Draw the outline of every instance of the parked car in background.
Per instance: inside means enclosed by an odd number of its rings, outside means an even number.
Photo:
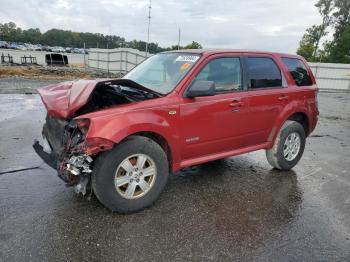
[[[72,51],[72,53],[83,54],[87,54],[87,50],[82,48],[73,48]]]
[[[78,48],[73,48],[72,53],[80,53],[80,49]]]
[[[54,47],[52,48],[53,50],[53,52],[61,53],[65,53],[66,51],[63,47],[59,46]]]
[[[42,51],[60,53],[65,53],[88,54],[88,50],[86,49],[81,48],[65,47],[56,46],[52,47],[47,45],[36,44],[26,43],[21,43],[15,42],[9,43],[5,41],[0,41],[0,48],[4,48],[21,50],[23,51],[27,50],[32,51]]]
[[[42,51],[52,52],[52,47],[45,45],[43,46],[42,47]]]
[[[65,52],[70,53],[72,53],[73,48],[69,47],[66,47],[65,50]]]
[[[51,47],[52,52],[56,52],[59,53],[60,51],[59,47],[55,46]]]
[[[16,47],[17,50],[21,50],[24,51],[29,49],[23,44],[18,44]]]
[[[25,46],[26,50],[28,50],[33,51],[34,49],[34,45],[27,43],[22,44]]]
[[[8,49],[10,46],[8,42],[4,41],[0,41],[0,48],[3,48]]]
[[[169,172],[211,161],[263,149],[271,166],[280,170],[289,170],[295,166],[302,157],[307,138],[314,129],[318,120],[317,86],[312,72],[304,59],[300,56],[267,52],[223,50],[182,50],[162,53],[152,56],[136,67],[121,79],[107,80],[85,80],[55,84],[38,89],[47,111],[46,123],[43,128],[43,146],[35,142],[34,149],[44,161],[57,170],[60,177],[70,186],[75,186],[76,191],[85,194],[89,184],[100,202],[113,211],[124,213],[135,212],[151,205],[159,196],[168,180]]]
[[[56,46],[51,48],[52,50],[52,52],[63,53],[65,52],[65,49],[62,47]]]
[[[17,44],[15,43],[11,43],[9,47],[11,49],[17,49]]]
[[[38,45],[34,45],[33,48],[34,51],[42,51],[43,49],[42,45],[40,44],[36,44]]]

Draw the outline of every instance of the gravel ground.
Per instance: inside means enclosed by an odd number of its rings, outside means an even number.
[[[46,111],[37,95],[0,95],[0,195],[0,261],[201,261],[350,261],[350,117],[349,94],[321,93],[319,98],[321,114],[317,128],[307,142],[305,153],[299,164],[292,171],[282,172],[271,169],[267,162],[263,150],[202,165],[171,175],[167,186],[160,198],[152,207],[136,214],[126,215],[113,214],[104,208],[93,196],[91,200],[76,196],[71,187],[67,189],[57,175],[35,155],[31,147],[32,139],[39,137]],[[26,168],[34,168],[29,170],[15,171]]]

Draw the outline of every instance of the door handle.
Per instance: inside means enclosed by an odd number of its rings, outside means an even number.
[[[236,99],[232,101],[229,105],[232,107],[240,107],[244,104],[240,99]]]
[[[229,106],[234,107],[240,107],[245,103],[241,102],[233,102],[229,104],[231,105]]]
[[[245,104],[239,99],[235,99],[229,104],[230,106],[231,108],[232,106],[231,112],[239,112],[240,110],[239,108],[243,106]]]
[[[285,95],[281,95],[283,96],[278,97],[278,100],[283,101],[284,100],[288,100],[289,98],[289,96]]]

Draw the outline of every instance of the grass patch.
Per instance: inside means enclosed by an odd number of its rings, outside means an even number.
[[[86,71],[82,68],[78,67],[71,68],[61,67],[49,67],[27,66],[0,66],[0,78],[10,77],[15,76],[32,79],[53,80],[62,80],[86,78],[92,78],[95,76],[90,72]]]

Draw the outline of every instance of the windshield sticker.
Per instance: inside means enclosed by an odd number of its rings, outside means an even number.
[[[177,62],[189,62],[193,63],[197,61],[199,58],[199,56],[183,55],[180,56],[176,58],[178,59],[174,60]]]
[[[180,70],[183,71],[189,68],[190,66],[190,64],[189,63],[185,63],[181,65]]]

